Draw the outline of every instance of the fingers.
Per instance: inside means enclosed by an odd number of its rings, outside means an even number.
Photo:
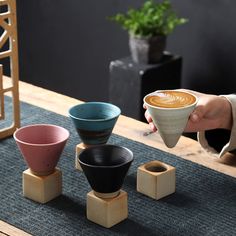
[[[202,98],[204,99],[199,99],[199,100],[193,112],[191,113],[189,118],[191,122],[195,123],[200,122],[209,111],[210,106],[209,105],[208,106],[209,102],[208,98]]]
[[[188,133],[189,132],[197,132],[202,130],[201,127],[202,126],[201,122],[192,122],[192,120],[189,120],[185,128],[184,132]]]
[[[149,126],[154,133],[155,131],[156,133],[157,129],[153,122],[151,122],[150,121]]]
[[[208,117],[210,107],[208,98],[203,98],[205,99],[200,99],[197,105],[194,110],[190,115],[189,118],[189,120],[186,127],[185,128],[185,132],[196,132],[209,129],[213,124],[214,126],[214,120],[209,120]]]
[[[146,109],[144,116],[145,114],[145,117],[148,123],[152,122],[152,119],[148,111]]]
[[[201,115],[203,114],[198,111],[193,111],[190,115],[189,119],[190,119],[191,122],[196,123],[200,121],[203,115]]]
[[[190,120],[194,123],[198,122],[199,121],[199,117],[198,114],[193,113],[191,114],[190,115]]]
[[[152,119],[149,113],[147,112],[149,111],[145,111],[145,117],[147,121],[148,122],[150,127],[153,132],[157,131],[157,129],[153,122],[152,123]]]

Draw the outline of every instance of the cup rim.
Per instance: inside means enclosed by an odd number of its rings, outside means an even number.
[[[68,115],[72,118],[76,120],[83,121],[95,122],[100,121],[106,121],[111,120],[117,117],[121,114],[121,109],[117,106],[111,103],[103,102],[83,102],[85,103],[78,104],[71,107],[68,112]],[[116,109],[116,113],[113,117],[109,117],[104,119],[105,118],[101,119],[90,119],[77,117],[73,115],[72,114],[72,110],[78,107],[89,105],[91,105],[89,104],[94,105],[98,104],[103,105],[101,104],[106,105],[112,107]]]
[[[173,110],[186,109],[188,108],[196,105],[199,99],[198,98],[196,95],[188,91],[184,91],[179,89],[172,89],[174,90],[168,89],[160,89],[162,90],[157,90],[146,95],[145,96],[143,99],[144,104],[148,106],[153,108],[157,108],[161,110]],[[189,94],[195,97],[195,102],[189,105],[181,107],[175,107],[177,108],[171,107],[161,107],[152,105],[146,102],[146,98],[151,95],[154,94],[161,92],[167,92],[169,91],[177,91]]]
[[[70,134],[68,130],[61,126],[50,124],[31,124],[29,125],[23,126],[19,128],[17,128],[15,132],[13,134],[14,139],[18,142],[24,144],[34,146],[50,146],[58,144],[63,142],[67,140],[68,140]],[[17,136],[18,132],[19,132],[25,129],[33,127],[37,127],[35,126],[42,127],[55,127],[55,128],[63,130],[65,133],[65,138],[62,139],[56,142],[46,143],[35,143],[27,142],[20,140]]]
[[[104,144],[100,145],[97,145],[88,147],[81,151],[78,155],[78,159],[79,163],[80,163],[88,167],[94,168],[105,169],[103,168],[110,169],[111,169],[119,167],[124,165],[133,161],[134,158],[133,153],[131,150],[123,146],[108,144]],[[102,147],[114,147],[119,148],[125,150],[130,154],[128,160],[120,164],[109,166],[101,165],[99,166],[86,163],[80,160],[80,154],[81,154],[88,151],[88,150],[96,148],[100,148]]]

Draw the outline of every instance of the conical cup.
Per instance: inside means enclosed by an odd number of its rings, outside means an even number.
[[[185,107],[173,108],[166,108],[154,106],[147,103],[145,98],[150,95],[152,95],[156,93],[152,93],[144,97],[144,102],[146,106],[148,111],[152,118],[154,124],[157,128],[160,135],[163,140],[163,141],[167,147],[171,148],[175,147],[178,141],[183,133],[188,121],[189,117],[189,116],[194,109],[197,103],[197,97],[194,103],[189,105]]]
[[[86,146],[93,145],[98,145],[107,143],[110,136],[114,127],[121,112],[120,108],[112,104],[103,102],[88,102],[80,104],[74,106],[69,109],[69,116],[72,120],[78,134],[82,141]]]
[[[33,125],[26,126],[16,130],[13,136],[22,155],[28,166],[33,173],[37,175],[48,175],[53,173],[58,162],[65,145],[69,137],[69,131],[59,126],[46,124],[37,124]]]
[[[103,145],[89,147],[83,150],[79,155],[79,162],[88,181],[91,187],[94,191],[94,194],[102,198],[109,198],[114,197],[118,195],[123,183],[125,177],[133,160],[133,153],[127,148],[115,145],[110,145],[107,144]]]
[[[160,135],[162,138],[166,146],[170,148],[174,147],[177,143],[183,132],[186,126],[190,114],[193,110],[195,106],[191,106],[184,109],[164,110],[158,110],[154,108],[149,107],[148,110],[149,111],[154,123],[158,130]]]

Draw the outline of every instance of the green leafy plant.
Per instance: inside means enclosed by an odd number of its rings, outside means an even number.
[[[131,8],[124,14],[119,13],[114,16],[110,17],[109,19],[117,23],[122,26],[122,28],[126,30],[131,34],[135,36],[144,37],[150,37],[160,35],[169,35],[177,27],[175,26],[181,25],[187,22],[187,19],[185,18],[178,17],[171,4],[169,0],[164,0],[160,3],[156,3],[152,0],[147,0],[140,8],[136,9]]]

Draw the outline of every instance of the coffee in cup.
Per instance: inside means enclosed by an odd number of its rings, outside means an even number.
[[[144,104],[146,105],[147,109],[151,116],[154,124],[157,128],[163,140],[167,147],[171,148],[175,146],[183,132],[188,121],[189,116],[195,107],[198,101],[197,97],[193,94],[189,92],[181,90],[159,90],[144,96]]]
[[[168,108],[178,108],[185,107],[191,105],[196,102],[196,97],[193,95],[189,93],[175,90],[168,90],[166,91],[157,91],[156,93],[149,95],[145,98],[145,102],[151,105],[159,107]]]

